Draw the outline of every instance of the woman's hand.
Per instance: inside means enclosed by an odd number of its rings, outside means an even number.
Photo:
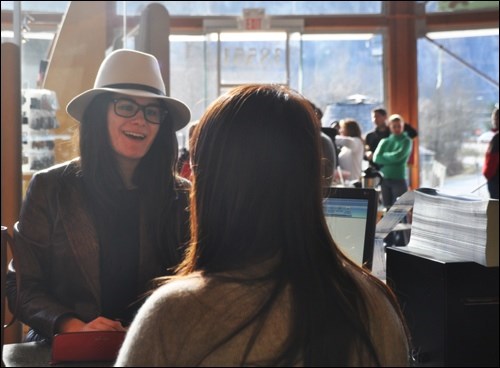
[[[126,331],[120,321],[114,320],[109,319],[104,317],[98,317],[90,322],[86,324],[81,331],[93,331],[97,330],[102,331]]]
[[[58,325],[57,332],[70,332],[93,331],[126,331],[120,321],[112,320],[101,316],[87,323],[73,317],[69,317],[62,320]]]

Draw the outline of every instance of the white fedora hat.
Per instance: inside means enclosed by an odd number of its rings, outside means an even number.
[[[191,117],[191,113],[188,107],[181,101],[167,96],[158,61],[153,55],[133,50],[125,49],[120,49],[112,52],[105,58],[100,67],[95,80],[94,88],[86,91],[73,98],[67,105],[66,110],[74,119],[81,121],[87,107],[93,99],[95,97],[101,94],[111,92],[137,97],[142,97],[155,98],[163,100],[174,125],[175,130],[181,129],[187,125]]]

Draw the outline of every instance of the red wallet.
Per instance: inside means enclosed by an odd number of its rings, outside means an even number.
[[[121,331],[89,331],[87,332],[79,332],[61,333],[54,336],[52,343],[51,364],[56,364],[62,362],[77,362],[100,361],[104,362],[109,361],[113,361],[117,358],[118,352],[122,344],[125,337],[125,332]]]

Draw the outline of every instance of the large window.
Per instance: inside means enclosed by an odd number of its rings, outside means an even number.
[[[360,124],[365,134],[372,127],[369,110],[380,105],[389,107],[393,101],[384,101],[388,88],[394,94],[394,71],[384,66],[384,53],[391,19],[384,14],[384,2],[300,1],[205,1],[185,3],[164,0],[165,6],[177,22],[170,36],[170,85],[171,95],[184,101],[191,107],[193,120],[198,119],[213,100],[233,84],[244,82],[270,82],[285,83],[302,93],[325,112],[323,124],[345,117],[354,117]],[[443,32],[430,34],[418,40],[418,84],[420,184],[465,192],[474,190],[484,182],[481,169],[490,129],[490,114],[498,99],[499,64],[498,29],[478,30],[483,25],[469,19],[475,31],[449,33]],[[70,2],[21,1],[22,50],[22,88],[37,88],[41,64],[48,58],[53,39],[63,14]],[[207,32],[201,24],[205,19],[241,19],[244,9],[265,8],[265,16],[280,20],[304,19],[304,27],[299,30],[286,30],[275,39],[248,40],[249,33],[240,33],[246,40],[224,33],[232,31]],[[488,1],[449,2],[428,0],[425,4],[425,22],[442,32],[455,15],[461,19],[472,11],[482,15],[498,8],[498,2]],[[141,12],[151,1],[119,1],[115,3],[117,16],[109,20],[111,37],[120,35],[123,28],[133,29]],[[12,13],[15,2],[2,0],[2,41],[13,41]],[[68,133],[57,137],[55,152],[72,151]],[[179,146],[186,146],[186,129],[179,136]],[[179,21],[187,24],[188,31],[178,26]],[[490,16],[486,28],[495,27]],[[454,28],[467,29],[466,24]],[[127,15],[126,22],[120,18]],[[274,32],[283,30],[269,29]]]
[[[419,89],[420,167],[421,185],[438,186],[450,192],[459,193],[469,193],[474,191],[484,196],[488,196],[486,187],[480,187],[486,182],[481,172],[486,149],[491,136],[491,112],[499,100],[499,43],[498,28],[485,30],[433,33],[418,41]]]

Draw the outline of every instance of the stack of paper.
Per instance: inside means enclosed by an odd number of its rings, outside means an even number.
[[[499,201],[483,199],[475,196],[454,196],[441,193],[434,189],[422,188],[415,191],[411,237],[407,248],[443,261],[470,261],[491,267],[499,267],[499,232],[498,228],[499,214]]]

